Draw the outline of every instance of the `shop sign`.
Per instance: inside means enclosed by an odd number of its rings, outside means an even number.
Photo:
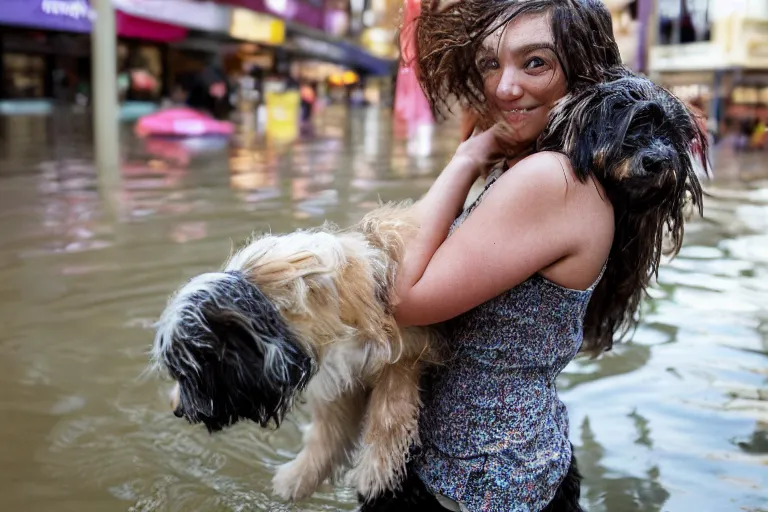
[[[749,67],[758,68],[765,68],[768,64],[768,20],[748,20],[745,24],[741,34],[745,46],[746,60],[745,65]]]
[[[265,103],[267,112],[266,129],[266,134],[269,139],[282,141],[289,141],[294,139],[299,135],[300,105],[300,99],[299,92],[295,90],[288,90],[283,92],[269,91],[265,93]]]
[[[650,69],[654,71],[697,70],[713,70],[725,67],[727,61],[721,47],[711,42],[700,42],[681,45],[661,45],[652,47],[650,53]]]
[[[323,29],[324,25],[324,11],[322,7],[322,2],[318,0],[226,0],[225,3],[242,7],[258,12],[264,13],[278,17],[284,20],[294,22],[318,29]]]
[[[34,28],[74,32],[90,32],[92,13],[88,0],[2,0],[2,8],[0,8],[0,24],[25,26]]]
[[[111,0],[115,8],[129,15],[150,20],[206,31],[226,33],[228,28],[230,15],[230,8],[208,1],[174,0]]]
[[[282,45],[285,41],[285,24],[282,20],[263,14],[246,9],[238,8],[232,10],[231,20],[229,31],[230,36],[236,39],[256,43],[260,43],[272,45]]]
[[[346,34],[349,28],[349,16],[347,12],[339,9],[330,9],[325,11],[325,31],[329,34],[336,37],[340,37]]]

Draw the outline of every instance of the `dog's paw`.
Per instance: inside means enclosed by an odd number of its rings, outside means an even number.
[[[299,501],[310,497],[321,483],[318,479],[316,475],[312,474],[308,466],[299,460],[295,460],[280,466],[273,478],[272,483],[273,491],[277,496],[286,501]]]
[[[399,486],[405,471],[404,464],[399,465],[387,457],[378,457],[374,455],[372,450],[364,450],[363,454],[347,476],[347,483],[354,488],[366,500],[372,499],[389,490],[396,490]]]

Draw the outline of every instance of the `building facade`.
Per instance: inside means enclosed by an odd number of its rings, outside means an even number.
[[[349,71],[357,75],[393,75],[395,60],[374,55],[348,39],[355,20],[354,0],[157,0],[113,0],[116,10],[116,24],[118,40],[118,87],[124,100],[155,101],[172,96],[183,77],[213,66],[225,68],[234,75],[247,74],[256,67],[264,74],[290,75],[298,68],[315,70],[313,76],[323,79],[330,73],[342,74]],[[90,37],[92,12],[88,0],[2,0],[0,11],[0,100],[45,99],[70,103],[79,95],[88,94],[90,85]],[[357,17],[361,25],[364,8]]]
[[[678,96],[699,106],[708,114],[711,129],[719,134],[737,131],[739,127],[757,120],[768,120],[768,0],[657,0],[653,39],[649,54],[649,74],[652,79],[669,88]]]

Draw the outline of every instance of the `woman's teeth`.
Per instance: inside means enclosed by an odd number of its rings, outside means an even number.
[[[534,108],[527,108],[523,109],[517,109],[507,110],[504,112],[509,113],[522,113],[531,111]]]

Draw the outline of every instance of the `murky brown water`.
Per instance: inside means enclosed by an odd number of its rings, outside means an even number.
[[[402,136],[394,135],[387,113],[331,111],[314,137],[285,148],[257,145],[252,149],[229,150],[210,141],[140,143],[125,135],[126,162],[118,192],[101,196],[92,166],[88,123],[80,117],[0,118],[0,410],[0,511],[137,511],[354,510],[353,492],[326,487],[312,500],[291,509],[272,500],[269,490],[272,469],[295,454],[307,416],[298,410],[277,434],[244,424],[215,437],[172,416],[166,404],[167,384],[143,375],[152,338],[151,325],[164,306],[167,295],[188,277],[219,266],[231,248],[255,230],[288,230],[329,219],[346,225],[382,199],[408,198],[423,193],[456,144],[455,131],[444,127],[435,134],[435,157],[408,158]],[[586,480],[584,505],[592,512],[768,510],[768,181],[753,180],[747,183],[730,180],[715,185],[705,218],[690,225],[682,256],[664,267],[635,339],[598,361],[575,361],[561,378],[561,391],[571,413],[572,436]],[[751,156],[727,167],[729,176],[738,165],[758,177],[764,157]]]

